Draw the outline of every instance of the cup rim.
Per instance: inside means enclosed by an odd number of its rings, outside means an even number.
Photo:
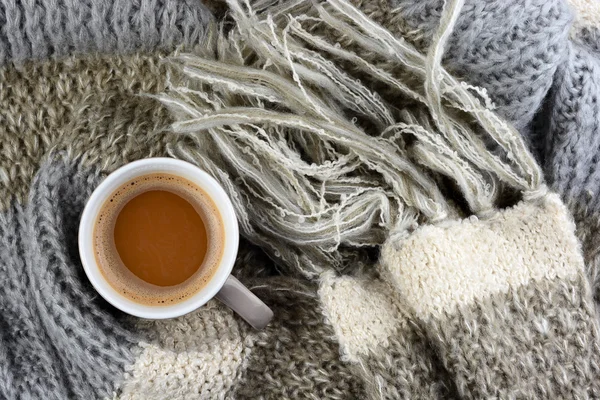
[[[81,216],[78,235],[78,244],[81,261],[85,272],[95,290],[108,302],[122,311],[134,316],[150,319],[172,318],[187,314],[205,304],[218,293],[231,273],[237,255],[239,243],[239,228],[234,208],[229,197],[221,185],[210,175],[198,167],[186,161],[171,158],[155,157],[135,161],[122,166],[107,176],[96,188],[88,200]],[[147,305],[136,302],[122,295],[107,282],[98,266],[93,247],[93,231],[98,214],[103,204],[118,187],[132,178],[143,175],[160,172],[178,175],[201,187],[212,200],[220,213],[225,233],[224,238],[225,242],[222,256],[218,266],[209,281],[199,291],[182,302],[166,305]]]

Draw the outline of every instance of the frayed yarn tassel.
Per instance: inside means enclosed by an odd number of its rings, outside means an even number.
[[[171,60],[180,72],[160,99],[174,112],[173,134],[177,136],[168,149],[172,155],[200,165],[222,183],[235,205],[243,236],[264,248],[285,270],[313,278],[329,268],[343,271],[370,266],[369,250],[381,245],[390,235],[405,235],[419,224],[432,223],[459,216],[455,200],[459,197],[471,213],[484,216],[496,209],[502,187],[529,194],[543,192],[542,174],[518,133],[494,113],[484,90],[459,82],[441,67],[442,52],[460,11],[462,0],[449,0],[428,54],[422,54],[401,38],[395,37],[344,0],[279,3],[276,14],[256,13],[247,2],[228,0],[235,26],[231,32],[215,31],[205,50],[199,53],[178,55]],[[455,193],[442,186],[443,182],[454,181]],[[335,39],[344,38],[343,48]]]

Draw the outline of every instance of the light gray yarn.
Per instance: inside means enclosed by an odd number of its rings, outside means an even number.
[[[245,236],[264,246],[271,255],[311,276],[330,266],[343,269],[359,246],[375,246],[397,229],[406,234],[417,218],[434,223],[454,210],[437,190],[433,175],[453,178],[471,210],[484,216],[501,185],[535,191],[541,186],[541,177],[512,131],[485,111],[478,100],[486,101],[481,93],[448,77],[435,61],[432,65],[399,40],[388,38],[339,2],[329,22],[340,32],[369,37],[360,54],[368,60],[375,53],[392,64],[410,60],[419,89],[393,86],[388,79],[396,70],[370,69],[370,77],[392,87],[386,97],[374,95],[370,85],[354,82],[338,70],[337,65],[303,52],[304,46],[294,47],[296,41],[313,39],[323,52],[349,57],[348,48],[329,47],[312,36],[291,24],[289,41],[274,44],[273,59],[263,63],[259,55],[253,60],[263,73],[257,80],[242,73],[251,69],[238,59],[240,47],[248,50],[247,38],[220,42],[221,55],[232,70],[202,62],[193,56],[177,59],[186,70],[189,86],[172,87],[172,98],[162,97],[182,115],[177,128],[182,137],[172,136],[171,153],[198,163],[219,178],[234,199]],[[0,398],[98,398],[112,393],[125,365],[133,361],[132,351],[136,338],[115,310],[108,312],[87,281],[79,264],[76,243],[77,221],[85,200],[101,178],[94,172],[80,168],[76,163],[57,160],[42,165],[25,206],[15,206],[0,216],[0,286],[5,290],[0,297]],[[555,86],[556,107],[550,128],[554,139],[546,156],[552,177],[573,209],[581,205],[580,227],[586,225],[588,210],[595,210],[595,192],[591,201],[581,202],[587,190],[597,190],[590,147],[598,125],[586,105],[593,97],[578,89],[579,78],[590,93],[597,93],[593,59],[579,55],[561,68]],[[543,57],[547,41],[563,39],[557,46],[569,49],[563,24],[569,17],[558,2],[537,3],[538,9],[527,8],[532,2],[523,2],[499,19],[498,30],[516,21],[535,29],[536,10],[549,10],[539,21],[547,22],[533,53],[518,47],[532,64],[518,80],[510,81],[504,73],[517,74],[521,65],[516,61],[494,79],[487,79],[484,66],[476,75],[503,112],[526,126],[541,101],[553,72],[568,53],[559,51],[537,65],[536,56]],[[281,356],[290,344],[298,345],[310,356],[305,364],[323,370],[314,360],[326,360],[322,338],[334,337],[330,331],[316,331],[323,318],[311,304],[311,318],[299,319],[298,301],[285,297],[279,315],[292,326],[258,341],[251,355],[257,357],[249,383],[259,382],[247,398],[264,393],[268,383],[278,389],[299,380],[302,388],[312,389],[311,373],[289,372],[289,366],[302,365]],[[482,118],[479,128],[488,140],[497,135],[504,163],[492,158],[488,152],[469,151],[478,143],[466,123],[458,133],[448,122],[457,110],[447,104],[467,109]],[[397,110],[407,98],[426,99],[436,120]],[[368,136],[347,115],[384,125],[380,136]],[[521,308],[532,297],[528,292],[501,310],[516,310],[525,317],[540,308]],[[269,23],[254,27],[248,17],[246,30],[264,38],[257,43],[271,44]],[[484,350],[504,348],[476,341],[465,347],[469,362],[477,345]],[[284,113],[292,114],[293,123],[307,122],[303,130],[285,125]],[[442,45],[433,47],[426,59],[439,61]],[[296,332],[318,333],[319,347]],[[481,31],[453,49],[464,49],[487,30]],[[460,17],[458,24],[478,23],[477,12],[470,18]],[[543,315],[562,315],[563,307],[551,308]],[[535,300],[544,299],[549,290],[533,291]],[[297,287],[273,291],[286,295],[299,292]],[[570,286],[561,284],[567,300],[573,298]],[[414,140],[406,152],[402,139],[408,135]],[[325,349],[337,358],[339,348],[334,344]],[[441,109],[438,89],[449,97]],[[346,370],[330,361],[328,366],[346,375]],[[126,133],[127,125],[116,125],[116,134]],[[272,213],[276,205],[288,213],[282,216]],[[535,31],[514,40],[531,41]],[[87,50],[99,49],[100,43],[83,40],[77,43],[96,43]],[[285,196],[264,197],[266,189]],[[468,319],[452,326],[473,326]],[[401,380],[394,382],[412,389],[414,385]],[[518,95],[514,104],[509,95],[512,88]],[[521,332],[541,332],[538,325]],[[462,63],[467,80],[470,63]],[[126,40],[123,45],[105,49],[128,49]],[[305,197],[284,195],[293,190]],[[525,87],[539,83],[530,94]],[[275,375],[265,368],[290,374]],[[349,30],[339,22],[355,24]],[[318,377],[319,383],[336,381]],[[274,40],[287,37],[279,31]],[[570,96],[582,96],[575,104]],[[395,51],[385,54],[387,44]],[[208,86],[210,91],[193,91]]]
[[[572,19],[572,13],[565,0],[466,0],[445,50],[443,64],[448,71],[462,80],[486,89],[496,107],[496,112],[511,122],[538,151],[540,138],[529,137],[533,132],[529,125],[544,100],[552,83],[557,66],[565,59],[569,39],[568,34]],[[404,38],[421,50],[427,49],[438,26],[445,0],[354,0],[370,15],[381,22],[396,36]],[[302,0],[254,0],[255,7],[266,12],[289,9],[289,3],[303,4]]]
[[[529,133],[527,127],[542,103],[552,83],[555,71],[564,58],[568,40],[568,31],[572,17],[569,7],[563,0],[524,0],[496,1],[466,0],[448,45],[443,64],[456,76],[468,82],[486,89],[497,107],[496,111],[509,120],[523,133]],[[420,46],[427,46],[438,23],[444,2],[439,0],[390,0],[405,25],[402,29],[410,40],[414,40]]]
[[[39,0],[1,0],[0,8],[0,65],[12,61],[19,63],[31,59],[46,59],[52,57],[61,57],[74,54],[99,52],[122,54],[160,49],[170,49],[180,45],[193,46],[199,43],[211,18],[211,14],[199,0],[69,0],[65,1]]]
[[[129,328],[123,314],[115,313],[96,293],[87,279],[79,261],[77,238],[79,216],[88,197],[101,179],[99,174],[79,167],[77,163],[59,160],[42,166],[32,185],[28,202],[25,207],[17,206],[0,214],[0,287],[3,291],[0,303],[0,398],[13,399],[64,399],[71,398],[94,399],[110,395],[122,377],[124,367],[133,361],[131,350],[138,337]]]
[[[600,299],[600,261],[599,256],[600,242],[600,105],[598,101],[600,94],[600,54],[594,51],[594,46],[581,46],[577,44],[571,44],[568,49],[566,61],[559,66],[556,77],[543,118],[547,118],[547,138],[545,160],[545,169],[549,179],[572,211],[577,223],[578,235],[582,242],[589,277],[595,292],[596,302]]]

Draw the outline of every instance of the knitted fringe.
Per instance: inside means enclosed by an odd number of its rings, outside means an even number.
[[[244,237],[264,248],[281,266],[313,278],[330,267],[343,271],[369,265],[368,249],[378,246],[390,235],[406,235],[419,224],[432,223],[459,216],[454,201],[460,196],[473,214],[484,217],[495,210],[502,190],[510,188],[533,197],[545,192],[540,170],[517,131],[496,115],[484,90],[458,81],[440,65],[444,47],[459,14],[463,0],[449,1],[428,54],[423,54],[401,38],[397,38],[344,0],[308,3],[293,1],[280,3],[271,14],[256,13],[247,2],[227,0],[236,25],[231,32],[213,30],[207,48],[200,54],[183,54],[172,59],[181,72],[160,100],[175,113],[174,134],[187,136],[169,145],[171,155],[196,163],[217,178],[232,198]],[[450,178],[461,193],[449,193],[440,177]]]

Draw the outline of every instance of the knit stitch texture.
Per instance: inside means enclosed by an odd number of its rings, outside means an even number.
[[[222,29],[214,26],[201,3],[141,0],[63,4],[59,9],[51,2],[3,2],[0,12],[0,159],[0,399],[112,398],[119,399],[310,399],[599,398],[600,330],[593,296],[597,287],[597,155],[595,150],[597,59],[592,12],[581,20],[563,1],[359,1],[331,0],[320,2],[270,1],[228,1],[229,19]],[[154,156],[176,157],[194,163],[215,177],[232,197],[243,241],[233,273],[272,308],[276,317],[263,331],[256,331],[215,299],[184,317],[158,321],[135,319],[114,309],[93,290],[78,259],[77,228],[82,209],[95,187],[111,172],[130,161]],[[543,168],[553,191],[546,186]]]
[[[77,229],[79,216],[87,198],[107,171],[130,160],[159,153],[161,140],[137,140],[137,135],[148,134],[169,122],[168,118],[152,100],[138,97],[139,90],[147,92],[161,89],[157,65],[160,57],[132,57],[132,58],[69,60],[18,69],[10,67],[2,71],[5,84],[10,90],[2,90],[5,106],[2,116],[2,191],[0,283],[3,289],[2,306],[2,387],[6,398],[99,398],[112,393],[126,366],[134,362],[132,350],[139,332],[125,316],[112,312],[93,290],[81,269],[77,251]],[[28,199],[26,207],[20,204],[26,195]],[[91,67],[95,76],[87,75]],[[77,154],[77,162],[69,156]],[[130,132],[126,136],[116,132]]]
[[[112,392],[114,388],[115,371],[121,371],[134,360],[131,348],[137,340],[136,335],[122,315],[112,313],[91,288],[77,262],[77,229],[78,217],[93,185],[100,180],[98,174],[85,174],[76,167],[58,162],[45,166],[37,176],[30,190],[31,202],[24,208],[18,206],[4,211],[0,217],[0,242],[2,246],[0,269],[0,284],[3,289],[2,296],[0,384],[0,392],[6,399],[27,398],[63,399],[68,398],[97,398]]]
[[[542,163],[547,179],[567,204],[577,223],[577,234],[583,245],[587,273],[599,301],[600,273],[599,249],[597,196],[599,163],[597,154],[598,122],[597,100],[600,59],[599,43],[600,9],[597,2],[584,0],[571,1],[542,1],[474,2],[466,1],[449,44],[444,61],[448,68],[463,79],[485,88],[497,107],[497,112],[512,122],[528,141],[530,148]],[[394,3],[380,2],[357,2],[363,9],[393,32],[406,38],[420,47],[426,47],[430,41],[444,3],[436,0],[423,2],[399,1]]]
[[[171,49],[175,46],[192,46],[200,44],[211,17],[209,12],[200,1],[190,0],[143,0],[134,2],[123,0],[92,0],[58,2],[49,0],[21,1],[8,0],[0,2],[0,64],[11,62],[21,63],[26,60],[41,60],[53,57],[63,57],[68,55],[99,52],[124,54],[159,49]]]

